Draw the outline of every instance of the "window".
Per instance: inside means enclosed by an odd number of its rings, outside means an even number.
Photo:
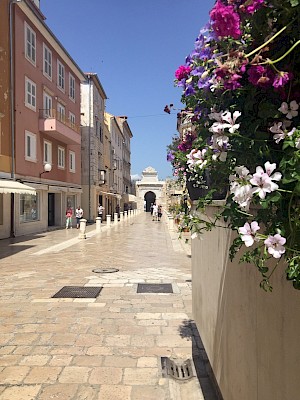
[[[62,122],[65,123],[65,107],[60,103],[58,103],[57,106],[58,116],[57,114],[57,119]]]
[[[31,222],[39,220],[39,195],[20,194],[20,222],[23,223],[27,222]]]
[[[58,146],[58,168],[63,169],[65,168],[65,148]]]
[[[70,73],[69,78],[69,97],[73,100],[75,101],[75,79]]]
[[[44,164],[48,163],[51,164],[52,164],[52,143],[47,141],[44,141]]]
[[[48,118],[52,116],[52,97],[45,92],[43,94],[43,114],[44,118]]]
[[[36,84],[32,81],[26,77],[25,80],[25,105],[29,108],[35,111],[36,109]]]
[[[100,141],[103,143],[103,131],[101,122],[100,121],[99,132]]]
[[[69,119],[71,128],[75,128],[75,115],[71,112],[69,112]]]
[[[63,65],[59,60],[57,63],[57,84],[59,88],[63,91],[65,90],[65,69]]]
[[[25,55],[28,60],[35,65],[36,63],[36,35],[29,25],[25,22],[25,34],[24,32],[25,40]]]
[[[52,53],[49,49],[44,43],[43,46],[43,72],[45,76],[52,80]]]
[[[70,172],[75,172],[75,152],[71,151],[69,153],[69,168]]]
[[[28,161],[36,162],[36,135],[30,132],[26,131],[25,132],[25,159]]]

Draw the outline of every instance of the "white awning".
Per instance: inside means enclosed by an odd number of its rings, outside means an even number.
[[[37,191],[33,188],[17,181],[7,180],[0,180],[0,193],[7,194],[11,193],[24,194],[30,194],[35,195]]]

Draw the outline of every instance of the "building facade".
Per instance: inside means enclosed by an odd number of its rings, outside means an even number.
[[[96,73],[86,73],[86,81],[81,83],[81,122],[82,144],[81,148],[82,152],[82,186],[83,190],[82,199],[82,206],[86,218],[93,222],[97,216],[97,210],[98,204],[104,206],[104,218],[107,212],[107,198],[109,195],[109,187],[108,183],[110,172],[110,163],[107,162],[107,154],[110,154],[110,139],[107,133],[104,120],[105,104],[107,98],[106,94]]]
[[[151,203],[161,204],[164,208],[166,203],[165,198],[165,181],[160,181],[158,178],[158,173],[153,167],[149,166],[142,172],[142,179],[136,182],[136,196],[138,203],[138,209],[144,209],[147,213],[150,209]]]
[[[40,10],[38,1],[23,0],[16,3],[1,1],[1,14],[5,3],[6,15],[9,31],[9,49],[5,56],[10,58],[10,82],[13,110],[10,129],[11,145],[12,174],[14,178],[36,189],[36,195],[16,195],[11,210],[14,223],[13,236],[42,231],[54,226],[58,227],[65,225],[65,211],[68,205],[75,209],[81,195],[81,136],[79,127],[80,119],[80,82],[85,78],[81,70],[47,26],[43,15]]]

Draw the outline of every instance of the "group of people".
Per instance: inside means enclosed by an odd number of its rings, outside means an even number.
[[[71,206],[69,206],[66,211],[66,229],[72,228],[72,224],[73,210]],[[80,225],[80,220],[83,216],[83,211],[81,207],[79,206],[78,206],[75,211],[76,223],[76,228],[79,229]]]
[[[150,208],[150,212],[152,216],[152,221],[160,221],[162,216],[162,206],[155,203],[151,203]]]

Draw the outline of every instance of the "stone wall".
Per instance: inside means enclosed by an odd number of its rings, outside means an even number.
[[[279,265],[272,277],[273,293],[267,293],[259,287],[261,276],[251,264],[238,264],[238,256],[232,263],[228,258],[228,251],[233,234],[223,223],[223,226],[192,240],[192,274],[193,296],[193,315],[224,400],[295,400],[300,398],[300,381],[299,377],[300,355],[300,291],[293,289],[291,283],[285,280],[283,264]],[[217,207],[211,206],[207,211],[212,215]]]

